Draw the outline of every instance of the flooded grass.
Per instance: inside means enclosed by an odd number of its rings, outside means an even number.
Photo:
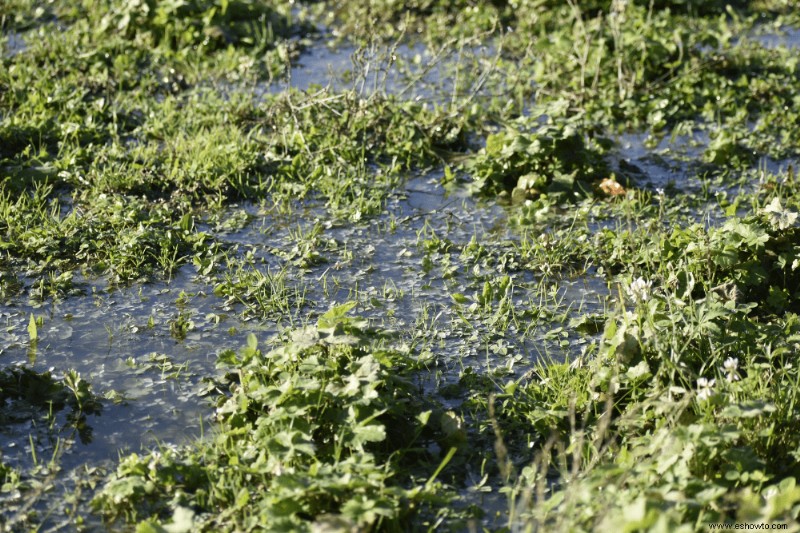
[[[0,522],[6,530],[251,531],[485,530],[489,531],[694,530],[711,523],[767,523],[798,528],[798,327],[800,266],[797,14],[787,2],[409,2],[148,2],[146,10],[118,0],[14,0],[0,7]]]

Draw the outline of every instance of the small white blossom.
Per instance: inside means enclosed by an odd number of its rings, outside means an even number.
[[[659,206],[663,206],[665,199],[666,198],[664,189],[660,188],[656,188],[655,190],[656,194],[656,199],[659,205]]]
[[[730,382],[737,381],[739,378],[737,371],[739,364],[738,358],[730,357],[724,361],[723,365],[723,369],[726,373],[726,379]]]
[[[704,401],[710,398],[713,394],[713,388],[715,384],[715,379],[709,380],[705,378],[697,378],[697,385],[698,386],[697,393],[697,397],[699,401]]]
[[[645,281],[641,276],[635,280],[625,289],[628,296],[632,301],[635,304],[646,302],[650,299],[651,288],[652,286],[652,281]]]

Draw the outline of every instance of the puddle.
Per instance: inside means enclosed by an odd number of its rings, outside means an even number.
[[[703,186],[698,179],[698,169],[702,169],[705,153],[711,142],[709,131],[696,130],[688,134],[661,138],[654,145],[650,133],[629,133],[619,136],[616,140],[615,165],[622,170],[626,170],[639,180],[636,184],[652,190],[674,188],[685,191],[698,191]],[[784,172],[788,165],[797,164],[793,159],[778,159],[753,153],[754,159],[751,170],[755,172],[777,174]],[[749,125],[751,130],[758,126],[754,123]]]
[[[119,396],[121,403],[102,398],[102,412],[87,416],[88,438],[68,449],[61,467],[69,469],[84,464],[100,464],[117,458],[119,450],[134,451],[162,442],[181,443],[200,435],[200,426],[214,411],[201,394],[205,387],[201,377],[220,375],[215,365],[219,350],[244,346],[247,333],[254,332],[262,342],[278,331],[273,320],[248,320],[240,316],[241,306],[232,308],[213,293],[213,287],[194,280],[194,267],[186,266],[171,283],[159,282],[109,292],[88,285],[86,296],[75,296],[39,307],[28,305],[0,306],[3,328],[7,333],[0,345],[2,368],[25,367],[59,377],[68,369],[75,369],[100,398]],[[444,381],[457,381],[459,369],[468,366],[484,369],[495,364],[516,366],[522,369],[541,356],[568,357],[557,338],[546,337],[550,327],[537,328],[525,317],[500,334],[492,330],[490,315],[473,314],[452,304],[454,293],[472,298],[493,274],[477,266],[466,268],[457,257],[471,239],[511,246],[515,238],[502,207],[477,203],[462,190],[445,193],[438,175],[411,178],[403,191],[390,199],[385,215],[353,225],[328,227],[320,233],[322,261],[304,269],[288,269],[290,282],[302,282],[306,291],[303,315],[317,316],[335,303],[358,299],[359,311],[378,325],[419,334],[409,340],[430,351],[445,374]],[[315,217],[313,208],[279,221],[270,215],[259,214],[256,206],[245,206],[253,219],[245,228],[234,232],[219,232],[217,236],[265,260],[256,267],[265,271],[277,266],[276,254],[293,247],[292,233]],[[606,289],[604,281],[566,283],[558,296],[561,306],[601,308]],[[3,461],[14,467],[29,464],[28,424],[4,426]],[[523,271],[510,274],[515,285],[512,302],[519,316],[541,299],[533,274]],[[193,324],[182,341],[170,334],[170,325],[183,312]],[[42,319],[35,348],[31,347],[27,329],[31,314]],[[499,363],[486,353],[503,353]],[[463,322],[464,312],[474,325]],[[170,370],[161,369],[168,360]]]
[[[92,430],[92,438],[77,450],[69,450],[73,460],[65,461],[66,468],[85,462],[99,462],[116,458],[119,450],[135,451],[161,440],[179,443],[197,435],[201,419],[209,415],[208,405],[199,396],[202,386],[200,376],[215,376],[216,355],[220,347],[236,343],[223,332],[234,323],[225,320],[213,325],[206,315],[212,312],[211,298],[196,295],[186,307],[191,310],[194,329],[180,342],[170,335],[169,323],[177,313],[175,302],[182,290],[193,291],[203,288],[190,283],[188,274],[182,274],[172,283],[146,285],[142,287],[67,299],[38,309],[25,306],[0,308],[8,334],[1,352],[3,367],[25,367],[41,373],[50,369],[57,378],[67,369],[74,369],[91,385],[94,393],[101,397],[119,397],[121,403],[103,399],[101,414],[89,417],[87,421]],[[43,318],[35,348],[29,345],[27,328],[31,314]],[[4,449],[4,461],[13,465],[26,462],[26,456],[17,456]],[[153,317],[152,328],[147,322]]]
[[[24,52],[28,45],[27,44],[21,34],[13,31],[6,32],[4,41],[0,41],[0,49],[2,49],[2,55],[8,58],[12,58],[18,54]]]
[[[201,228],[230,245],[234,255],[253,257],[252,267],[264,273],[285,270],[287,284],[304,294],[297,318],[312,321],[334,304],[358,300],[357,312],[379,326],[401,332],[402,340],[430,362],[431,373],[419,378],[422,389],[436,396],[444,407],[456,409],[463,400],[458,386],[465,373],[489,374],[501,381],[522,378],[536,360],[566,361],[580,353],[593,338],[575,331],[564,318],[591,313],[601,318],[613,298],[604,278],[590,273],[571,279],[543,280],[540,275],[520,267],[504,270],[513,285],[503,312],[499,296],[487,304],[476,305],[485,283],[498,279],[499,260],[472,259],[466,251],[473,240],[499,256],[512,256],[520,240],[505,207],[473,198],[461,187],[444,188],[440,172],[410,176],[403,187],[388,199],[383,214],[351,224],[331,223],[323,206],[310,203],[285,215],[267,212],[253,203],[231,206],[225,219]],[[209,386],[203,379],[221,376],[215,364],[221,349],[239,349],[252,331],[263,343],[281,329],[275,320],[243,315],[244,307],[214,295],[214,283],[198,280],[194,266],[183,267],[171,282],[157,282],[109,291],[97,283],[83,282],[86,294],[40,305],[0,305],[0,364],[4,369],[25,367],[60,378],[69,369],[75,369],[101,399],[102,409],[85,417],[82,432],[67,431],[68,408],[59,413],[48,428],[48,412],[36,412],[20,418],[20,422],[0,425],[2,461],[11,466],[31,466],[31,434],[40,455],[52,454],[56,441],[68,442],[59,465],[66,471],[88,466],[111,465],[121,451],[135,451],[163,443],[179,445],[199,436],[214,410],[202,394]],[[707,140],[702,132],[687,138],[665,139],[648,149],[646,134],[628,134],[617,139],[619,160],[639,169],[641,187],[657,189],[672,185],[682,189],[695,178],[685,158],[698,157]],[[297,264],[292,255],[305,239],[319,256],[307,264]],[[42,319],[35,348],[31,346],[28,329],[31,314]],[[182,317],[189,323],[183,339],[176,338],[170,326]],[[45,498],[60,498],[57,490]]]
[[[254,333],[263,347],[287,327],[307,324],[335,305],[356,300],[355,311],[377,327],[393,331],[431,371],[417,376],[421,393],[431,395],[445,409],[458,410],[473,390],[463,385],[477,376],[498,385],[530,376],[531,366],[541,361],[568,362],[590,347],[620,291],[590,269],[574,277],[548,277],[521,260],[521,230],[512,223],[513,209],[472,197],[459,185],[442,186],[442,172],[411,175],[387,198],[380,214],[344,222],[333,219],[320,201],[310,200],[285,214],[253,203],[231,204],[219,219],[210,218],[197,226],[224,244],[231,264],[262,276],[280,275],[288,291],[286,308],[266,312],[267,303],[256,301],[248,308],[247,295],[227,297],[217,289],[226,276],[225,261],[200,275],[191,263],[178,270],[173,279],[110,289],[100,280],[75,280],[82,293],[41,304],[28,301],[0,303],[0,376],[31,371],[46,385],[58,386],[72,368],[88,383],[100,404],[78,416],[69,401],[36,403],[36,398],[0,399],[0,463],[27,472],[56,456],[60,486],[37,495],[36,512],[65,506],[73,474],[85,468],[113,468],[119,455],[159,446],[178,446],[201,437],[213,424],[214,407],[206,395],[226,370],[216,368],[220,351],[244,347],[248,334]],[[360,96],[385,95],[432,105],[446,105],[469,95],[468,104],[509,93],[515,77],[495,68],[499,45],[476,43],[440,51],[419,44],[360,48],[347,43],[330,48],[324,35],[304,48],[283,80],[256,86],[256,96],[267,96],[291,88],[306,91],[356,91]],[[728,182],[705,180],[703,157],[715,132],[687,127],[672,137],[652,141],[647,133],[621,134],[610,157],[614,169],[634,177],[636,188],[697,196],[698,201],[668,220],[671,225],[695,217],[710,226],[722,217],[710,187],[727,194]],[[800,49],[800,30],[784,28],[783,34],[771,33],[751,37],[766,47]],[[461,503],[479,505],[498,518],[507,504],[502,493],[488,495],[466,494]],[[756,188],[756,173],[783,173],[788,162],[765,158],[738,176]],[[28,48],[24,34],[9,32],[2,37],[0,56],[10,59]],[[613,215],[587,221],[592,230],[622,223]],[[468,470],[468,484],[477,484],[482,476]],[[136,151],[136,137],[126,137],[126,149]],[[0,493],[0,507],[12,501],[15,496]],[[73,206],[67,200],[60,205],[64,217]],[[501,522],[488,518],[484,525],[502,528]],[[222,90],[243,90],[233,83]],[[476,146],[485,139],[476,133]]]
[[[442,385],[457,385],[466,371],[517,380],[539,359],[564,361],[578,354],[588,341],[551,317],[571,311],[603,313],[609,298],[606,282],[596,275],[547,283],[523,268],[507,269],[512,289],[502,307],[500,296],[477,306],[484,284],[498,278],[497,264],[461,257],[473,239],[495,253],[512,256],[520,238],[503,206],[474,199],[461,187],[443,188],[441,173],[412,176],[387,202],[383,215],[342,225],[330,222],[326,209],[311,202],[288,215],[269,213],[250,203],[230,207],[229,220],[200,227],[231,246],[233,255],[253,257],[249,267],[264,273],[285,272],[287,284],[304,295],[293,308],[297,321],[311,321],[337,303],[358,300],[356,311],[377,326],[401,332],[404,341],[429,362],[431,374],[419,377],[421,387],[448,408],[457,408],[463,397],[438,394]],[[173,280],[110,290],[96,280],[77,283],[86,293],[38,306],[26,303],[0,305],[0,365],[1,369],[25,368],[61,379],[70,368],[79,373],[99,399],[102,407],[86,416],[75,431],[66,406],[53,415],[42,409],[28,413],[17,422],[0,425],[0,460],[9,466],[30,469],[37,456],[50,457],[59,446],[61,472],[77,472],[86,467],[111,467],[120,454],[160,445],[180,445],[200,436],[215,410],[204,396],[210,385],[203,379],[221,376],[216,364],[220,350],[241,348],[252,331],[262,343],[281,330],[275,319],[243,314],[245,307],[214,294],[214,283],[197,279],[193,265],[180,269]],[[338,90],[351,87],[365,95],[382,92],[430,103],[446,103],[453,94],[491,95],[503,82],[481,78],[465,79],[463,74],[477,62],[489,68],[495,50],[479,46],[438,54],[419,46],[361,50],[345,45],[332,50],[321,42],[305,50],[285,82],[262,87],[263,92],[277,92],[290,86],[310,91],[316,84]],[[304,265],[298,262],[295,251],[307,240],[318,257]],[[36,508],[45,509],[71,489],[63,487],[43,495]],[[31,344],[28,330],[31,314],[42,321],[35,344]],[[172,327],[178,321],[188,325],[183,339],[177,338]],[[13,54],[25,49],[21,38],[11,36]],[[281,318],[285,327],[294,321],[290,313]]]
[[[800,28],[782,27],[777,33],[770,29],[763,28],[764,32],[751,36],[752,39],[767,48],[772,49],[781,47],[794,50],[800,48]]]
[[[514,287],[510,303],[517,318],[503,331],[493,326],[498,305],[482,311],[469,310],[485,281],[496,277],[497,273],[486,266],[470,264],[459,256],[473,239],[496,251],[510,251],[520,239],[508,222],[506,209],[494,204],[484,204],[472,198],[461,188],[445,193],[439,173],[410,179],[402,192],[389,201],[386,214],[370,222],[326,229],[323,234],[330,244],[323,256],[326,261],[308,268],[304,279],[314,281],[306,287],[306,300],[313,303],[303,311],[323,313],[331,303],[357,299],[360,303],[359,312],[385,327],[418,333],[417,338],[408,341],[428,345],[438,365],[445,371],[444,382],[458,381],[459,370],[468,365],[484,372],[493,365],[510,365],[523,371],[528,365],[542,357],[562,360],[574,355],[581,343],[565,345],[566,336],[551,335],[552,325],[545,320],[540,325],[530,318],[530,310],[539,308],[543,296],[540,281],[532,272],[520,270],[508,272]],[[588,276],[577,280],[559,280],[560,287],[552,296],[551,307],[602,313],[609,292],[604,279]],[[266,257],[262,228],[276,226],[272,220],[256,220],[248,228],[227,238],[261,249],[261,256]],[[269,242],[286,241],[288,230],[307,218],[307,214],[285,224],[287,229],[270,232]],[[454,297],[468,300],[462,305],[454,305]],[[487,350],[503,356],[487,355]]]
[[[688,186],[700,187],[698,183],[691,183],[695,172],[689,161],[696,161],[702,158],[702,154],[708,142],[707,132],[698,131],[691,135],[677,137],[673,139],[665,137],[660,140],[652,147],[650,133],[628,133],[617,137],[616,166],[633,174],[637,180],[637,186],[649,188],[653,190],[675,187],[683,190]]]
[[[291,68],[284,85],[280,84],[274,88],[274,92],[280,92],[287,86],[303,90],[309,90],[313,84],[329,88],[333,91],[350,88],[351,84],[346,83],[345,81],[352,69],[353,63],[352,57],[356,50],[353,46],[342,45],[336,48],[332,48],[322,43],[318,43],[306,49],[300,56]]]
[[[381,45],[362,48],[346,43],[332,47],[321,37],[307,46],[294,63],[286,79],[258,87],[257,94],[278,93],[290,87],[305,91],[312,90],[316,87],[325,88],[333,92],[353,89],[364,97],[374,94],[391,94],[405,99],[437,104],[445,104],[455,97],[470,95],[477,97],[495,96],[509,92],[503,76],[496,73],[489,75],[495,65],[497,52],[494,46],[477,44],[455,49],[432,50],[421,44],[410,45],[402,44],[392,47]]]
[[[97,287],[86,294],[37,307],[28,305],[0,306],[0,365],[4,372],[25,368],[38,373],[50,372],[54,379],[61,380],[68,369],[74,369],[89,384],[101,406],[76,419],[72,407],[29,406],[26,402],[6,402],[5,409],[11,409],[16,418],[0,415],[0,462],[27,471],[38,462],[58,455],[59,480],[56,489],[41,495],[33,509],[57,508],[89,468],[111,468],[121,454],[158,446],[186,444],[209,429],[214,408],[205,397],[213,383],[208,381],[222,374],[215,368],[219,351],[243,346],[250,331],[265,339],[276,332],[275,324],[240,320],[235,314],[227,312],[223,301],[213,295],[213,288],[194,281],[194,267],[184,267],[171,283],[160,282],[107,292]],[[192,322],[183,340],[176,339],[169,329],[181,312]],[[28,326],[31,314],[42,319],[36,343],[29,342]],[[14,493],[0,495],[0,506],[13,507]]]

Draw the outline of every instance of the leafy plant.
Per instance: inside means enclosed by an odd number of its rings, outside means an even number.
[[[544,194],[569,197],[574,193],[587,193],[591,188],[591,182],[600,180],[608,171],[602,157],[604,150],[609,145],[600,139],[587,139],[581,131],[569,124],[558,122],[544,125],[529,133],[513,130],[502,131],[487,137],[486,147],[468,164],[474,175],[474,188],[493,194],[511,192],[512,199],[518,201]]]
[[[108,517],[126,516],[129,520],[150,519],[152,524],[165,523],[182,508],[195,509],[194,528],[219,530],[244,530],[268,523],[279,529],[310,530],[332,520],[344,527],[399,527],[421,509],[446,502],[450,494],[431,477],[425,482],[416,481],[417,464],[437,464],[420,445],[435,434],[435,427],[429,424],[431,405],[417,395],[408,378],[418,367],[409,354],[389,346],[390,337],[367,327],[365,319],[346,316],[355,303],[335,307],[320,317],[316,325],[297,330],[282,345],[263,353],[253,335],[239,355],[229,351],[222,354],[219,363],[235,372],[230,395],[218,398],[217,427],[212,439],[199,441],[191,448],[158,450],[144,456],[129,455],[94,502]]]

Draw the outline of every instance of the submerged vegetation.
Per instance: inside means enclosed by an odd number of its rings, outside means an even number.
[[[143,532],[284,530],[693,531],[715,523],[770,523],[800,529],[800,291],[800,200],[795,169],[800,152],[800,21],[793,1],[600,0],[587,2],[520,1],[226,1],[7,0],[0,7],[0,428],[9,439],[0,450],[0,523],[6,530],[128,528]]]

